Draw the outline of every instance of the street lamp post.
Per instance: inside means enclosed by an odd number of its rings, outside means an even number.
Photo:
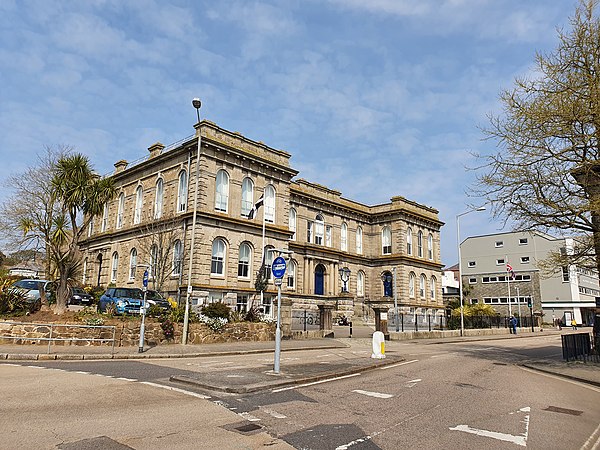
[[[339,272],[340,278],[343,284],[342,288],[342,292],[348,292],[347,285],[350,275],[351,271],[348,267],[344,267],[339,269]]]
[[[483,206],[478,208],[469,210],[457,215],[456,218],[457,242],[458,254],[459,282],[459,287],[460,309],[460,318],[461,322],[460,329],[460,336],[462,337],[464,334],[464,306],[463,293],[462,270],[461,260],[460,237],[460,217],[461,217],[472,212],[480,211],[484,211],[486,208]]]

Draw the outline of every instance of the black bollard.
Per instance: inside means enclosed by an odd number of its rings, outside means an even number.
[[[352,338],[352,321],[350,321],[349,324],[349,337]]]

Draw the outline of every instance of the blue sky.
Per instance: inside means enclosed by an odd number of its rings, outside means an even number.
[[[33,164],[46,145],[68,145],[89,156],[98,173],[109,173],[118,159],[133,161],[147,155],[147,148],[157,140],[167,145],[192,134],[197,115],[190,102],[194,96],[202,99],[201,115],[223,127],[292,154],[291,164],[303,178],[341,191],[344,197],[368,204],[384,203],[397,194],[439,210],[442,222],[442,263],[456,264],[456,216],[474,201],[464,194],[475,175],[464,168],[475,164],[470,152],[488,153],[496,150],[494,142],[484,141],[479,127],[487,123],[487,114],[500,112],[499,92],[512,86],[515,77],[532,75],[535,51],[550,52],[557,46],[557,27],[566,27],[578,3],[568,0],[344,0],[200,1],[134,0],[30,1],[0,0],[0,180]],[[503,224],[491,221],[486,211],[461,217],[461,237],[497,232]],[[2,186],[0,200],[5,199],[10,189]]]

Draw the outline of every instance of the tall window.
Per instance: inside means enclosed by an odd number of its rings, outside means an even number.
[[[137,252],[136,248],[132,248],[130,252],[130,265],[129,278],[130,280],[134,280],[136,275],[137,261]]]
[[[357,296],[364,296],[364,284],[365,276],[363,271],[358,271],[357,276]]]
[[[225,244],[222,238],[218,238],[213,241],[212,249],[211,270],[211,275],[224,275],[224,268],[225,248]]]
[[[325,244],[327,247],[331,247],[332,245],[332,227],[329,225],[327,225],[325,229]]]
[[[119,256],[117,252],[115,252],[112,254],[111,275],[111,282],[116,282],[117,280]]]
[[[275,247],[271,246],[266,246],[264,251],[265,259],[265,269],[266,279],[269,280],[271,279],[271,269],[272,263],[274,256],[274,252],[271,250]]]
[[[215,206],[215,210],[225,212],[227,212],[228,208],[229,184],[229,177],[228,173],[224,170],[218,170],[216,177]]]
[[[104,204],[102,220],[101,226],[101,230],[102,232],[106,231],[107,227],[108,217],[108,211],[109,213],[108,207],[108,203],[107,203],[105,204]]]
[[[142,210],[143,200],[143,189],[141,185],[137,187],[136,192],[135,208],[134,213],[134,224],[139,224],[141,221]]]
[[[315,224],[315,239],[314,243],[318,245],[323,245],[324,227],[324,220],[322,215],[318,214],[316,217]]]
[[[430,298],[433,300],[435,300],[436,296],[436,279],[433,275],[430,281]]]
[[[241,215],[247,217],[253,207],[253,197],[254,185],[252,181],[249,177],[245,177],[242,183],[242,192]]]
[[[425,298],[425,293],[426,279],[425,275],[421,274],[420,278],[419,289],[420,298]]]
[[[409,227],[407,230],[406,236],[407,248],[407,253],[408,255],[412,255],[412,229]]]
[[[247,243],[242,243],[239,250],[238,269],[238,277],[245,278],[249,278],[249,271],[251,256],[251,246]]]
[[[94,219],[92,218],[89,223],[88,230],[88,236],[91,236],[93,234],[94,230]]]
[[[272,185],[268,185],[264,191],[264,203],[265,211],[264,209],[265,219],[266,222],[275,223],[275,190]]]
[[[289,229],[292,233],[290,240],[296,240],[296,228],[297,214],[295,209],[291,208],[289,212]]]
[[[308,243],[312,243],[313,241],[313,223],[312,221],[308,221],[307,224],[307,241]]]
[[[410,298],[414,298],[415,296],[415,288],[416,278],[415,274],[411,272],[409,276],[409,296]]]
[[[119,194],[118,205],[118,209],[116,221],[116,228],[119,229],[122,227],[123,223],[123,215],[124,209],[125,197],[124,193]]]
[[[362,254],[363,250],[363,233],[362,228],[358,225],[356,232],[356,251],[358,254]]]
[[[181,274],[183,254],[183,246],[181,240],[175,240],[173,248],[173,268],[172,273],[177,276]]]
[[[391,244],[391,231],[390,227],[386,226],[382,229],[382,254],[387,255],[391,254],[392,253]]]
[[[287,287],[290,289],[295,289],[295,281],[296,267],[297,265],[295,261],[291,260],[290,261],[287,270]]]
[[[423,257],[423,234],[421,230],[419,230],[417,237],[418,256],[421,257]]]
[[[150,266],[148,272],[149,278],[153,278],[156,277],[156,273],[158,260],[158,246],[155,244],[153,244],[150,249]]]
[[[341,243],[341,250],[343,251],[347,251],[348,249],[347,234],[348,236],[348,227],[346,223],[344,222],[341,227],[341,237],[340,235]]]
[[[82,275],[82,284],[85,285],[86,283],[87,267],[87,263],[88,261],[86,257],[83,262]]]
[[[187,205],[187,193],[188,179],[186,170],[182,170],[179,174],[178,192],[177,201],[177,211],[182,212],[186,211]]]
[[[433,235],[430,233],[428,236],[428,258],[429,260],[433,260]]]
[[[157,179],[156,188],[155,198],[154,211],[154,218],[159,219],[162,215],[163,202],[164,188],[164,183],[162,178]]]

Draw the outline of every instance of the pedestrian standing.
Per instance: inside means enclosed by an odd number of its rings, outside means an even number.
[[[511,320],[512,332],[513,334],[517,334],[517,319],[513,316]]]
[[[571,322],[572,328],[573,330],[577,330],[577,321],[573,318]]]

